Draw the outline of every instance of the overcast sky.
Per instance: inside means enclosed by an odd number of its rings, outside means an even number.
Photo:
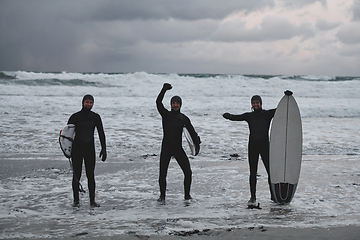
[[[316,75],[360,76],[360,0],[165,0],[38,0],[0,0],[0,71],[24,70],[29,71],[106,72],[134,72],[143,71],[151,73],[208,73],[253,74]]]

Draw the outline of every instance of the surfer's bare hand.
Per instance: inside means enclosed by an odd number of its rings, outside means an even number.
[[[172,89],[172,88],[171,84],[167,83],[164,83],[163,88],[164,90],[168,90]]]
[[[107,156],[106,150],[102,149],[100,153],[99,157],[101,157],[103,162],[106,160]]]

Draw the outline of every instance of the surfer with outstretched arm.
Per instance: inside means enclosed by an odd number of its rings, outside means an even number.
[[[260,155],[263,162],[268,175],[268,180],[272,201],[274,198],[271,189],[269,169],[269,133],[270,123],[275,113],[276,109],[266,110],[262,109],[262,98],[258,95],[254,95],[251,99],[252,112],[248,112],[238,115],[233,115],[229,113],[224,113],[223,117],[229,120],[236,121],[246,121],[248,124],[250,132],[248,144],[248,158],[250,171],[250,175],[249,179],[250,187],[251,198],[248,202],[248,206],[259,206],[256,200],[256,191],[257,175],[259,156]],[[290,95],[293,93],[290,91],[285,91],[285,95]]]
[[[195,155],[199,154],[200,146],[200,139],[197,134],[188,117],[179,111],[181,110],[182,100],[179,96],[173,96],[171,99],[171,111],[168,111],[164,106],[162,102],[166,92],[173,88],[169,83],[165,83],[156,100],[157,109],[162,118],[163,136],[160,157],[160,171],[159,176],[160,196],[157,202],[165,203],[166,191],[166,180],[168,168],[171,157],[175,158],[184,173],[184,184],[185,200],[191,200],[190,190],[192,178],[192,173],[189,160],[182,146],[182,137],[183,127],[186,127],[190,134],[195,146]]]
[[[74,200],[73,207],[79,207],[79,183],[81,176],[83,160],[85,163],[86,174],[88,181],[90,203],[91,207],[100,207],[100,205],[95,202],[95,180],[94,173],[96,160],[94,138],[94,131],[96,126],[101,145],[100,156],[104,162],[107,157],[105,135],[102,122],[100,115],[92,111],[91,112],[94,102],[94,98],[90,95],[84,95],[82,102],[82,110],[74,114],[68,119],[68,124],[75,124],[75,138],[72,147],[71,157],[74,173],[72,185]]]

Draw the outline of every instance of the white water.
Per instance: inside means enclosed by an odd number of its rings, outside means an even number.
[[[359,79],[332,81],[333,77],[319,76],[266,78],[235,75],[226,75],[198,78],[193,76],[161,75],[143,73],[125,74],[107,74],[6,72],[10,75],[16,75],[16,79],[1,81],[0,96],[1,123],[0,128],[0,149],[2,176],[0,183],[0,195],[3,203],[0,207],[1,238],[94,235],[102,236],[133,232],[141,234],[166,234],[174,231],[198,229],[223,229],[259,225],[277,227],[296,227],[360,225],[360,193],[359,134],[360,130]],[[249,210],[244,207],[249,197],[247,154],[248,127],[246,123],[225,121],[221,115],[225,112],[237,114],[250,110],[250,97],[256,93],[262,96],[265,109],[275,108],[285,89],[292,90],[300,108],[303,123],[304,153],[299,187],[291,205],[279,206],[270,202],[265,172],[260,162],[258,189],[258,197],[263,210]],[[92,210],[88,207],[88,196],[82,196],[82,207],[78,210],[72,209],[71,171],[58,146],[58,134],[72,113],[80,110],[82,96],[89,93],[95,97],[94,111],[100,114],[104,124],[108,148],[108,159],[106,163],[98,162],[96,171],[97,195],[101,208]],[[166,94],[164,105],[169,107],[170,96],[179,95],[183,98],[182,112],[189,116],[202,141],[200,156],[191,159],[193,174],[192,194],[196,201],[187,207],[182,200],[182,173],[174,160],[171,164],[168,176],[168,198],[166,206],[157,205],[158,156],[162,137],[161,119],[156,109],[155,100],[164,82],[170,82],[174,88]],[[86,178],[84,173],[81,184],[86,188]],[[240,154],[238,158],[229,158],[234,153]]]

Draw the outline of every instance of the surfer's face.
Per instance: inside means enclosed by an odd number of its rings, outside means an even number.
[[[252,104],[252,108],[255,110],[257,110],[261,108],[261,104],[259,100],[254,100],[250,103]]]
[[[180,103],[175,101],[173,102],[171,102],[171,109],[174,111],[179,111],[181,107]]]
[[[94,102],[92,100],[88,99],[84,101],[83,105],[85,108],[92,109]]]

